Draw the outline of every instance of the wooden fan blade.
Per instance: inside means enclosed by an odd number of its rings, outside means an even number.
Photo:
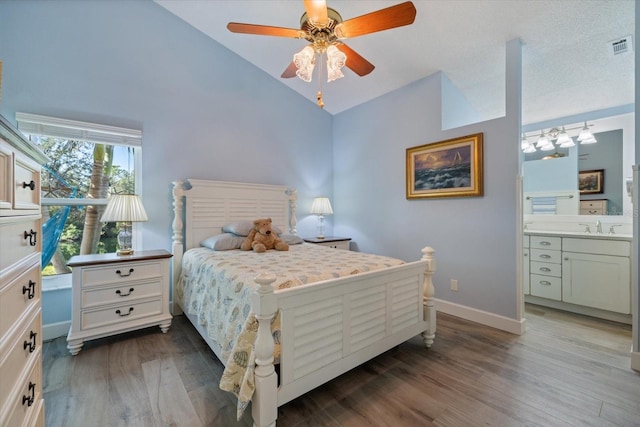
[[[415,21],[416,10],[411,0],[403,3],[383,9],[344,21],[336,26],[335,31],[336,35],[340,38],[351,38],[411,24]]]
[[[344,65],[349,68],[353,71],[360,76],[364,76],[372,72],[375,66],[368,61],[352,49],[346,45],[342,43],[336,43],[335,46],[343,53],[348,57]]]
[[[327,26],[328,21],[328,13],[326,4],[326,0],[304,0],[304,5],[309,21],[321,27]]]
[[[228,30],[232,32],[237,33],[260,35],[275,36],[279,37],[300,38],[304,37],[304,33],[298,29],[260,25],[241,23],[230,22],[227,26]]]
[[[296,77],[296,74],[297,68],[294,62],[292,61],[282,74],[280,78],[289,78]]]

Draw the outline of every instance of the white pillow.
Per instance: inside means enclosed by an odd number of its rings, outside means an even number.
[[[230,233],[234,234],[238,236],[248,236],[250,232],[254,227],[253,220],[240,220],[227,224],[222,227],[222,231],[225,233]],[[272,230],[280,236],[283,232],[276,226],[272,224]]]
[[[227,250],[240,249],[241,246],[245,239],[243,237],[229,233],[223,233],[221,234],[215,235],[201,241],[199,245],[207,248],[218,251],[223,251]]]

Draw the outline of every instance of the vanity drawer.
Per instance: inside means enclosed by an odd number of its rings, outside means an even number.
[[[561,301],[562,297],[562,286],[561,288],[562,279],[558,277],[545,276],[536,274],[531,274],[530,279],[530,291],[531,295],[549,299]]]
[[[562,269],[561,264],[557,264],[546,262],[531,261],[530,266],[530,274],[537,274],[547,276],[562,277]]]
[[[530,250],[531,256],[530,258],[531,262],[535,262],[535,261],[548,263],[561,264],[561,252],[556,250],[536,249],[533,248]]]
[[[532,248],[545,249],[560,250],[561,246],[562,238],[560,237],[547,236],[531,235],[530,238],[530,247]]]
[[[564,252],[571,252],[608,255],[617,256],[622,256],[626,257],[630,256],[631,245],[629,241],[617,240],[570,238],[564,238]]]

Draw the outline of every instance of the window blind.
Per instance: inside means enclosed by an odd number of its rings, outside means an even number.
[[[137,147],[141,147],[142,137],[142,131],[138,130],[71,120],[26,113],[16,112],[16,119],[19,131],[29,134],[48,136],[73,140],[82,140],[97,143],[114,144]]]

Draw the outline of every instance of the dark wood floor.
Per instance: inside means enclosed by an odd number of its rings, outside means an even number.
[[[437,338],[432,348],[426,351],[417,337],[280,408],[278,426],[584,426],[640,426],[640,374],[630,369],[631,326],[531,306],[527,306],[527,332],[522,336],[513,335],[439,313]],[[218,383],[223,367],[183,316],[177,316],[168,334],[161,334],[157,327],[85,343],[84,349],[75,358],[69,355],[64,337],[45,343],[43,350],[46,426],[189,426],[251,426],[249,414],[236,422],[234,397],[219,390]]]

